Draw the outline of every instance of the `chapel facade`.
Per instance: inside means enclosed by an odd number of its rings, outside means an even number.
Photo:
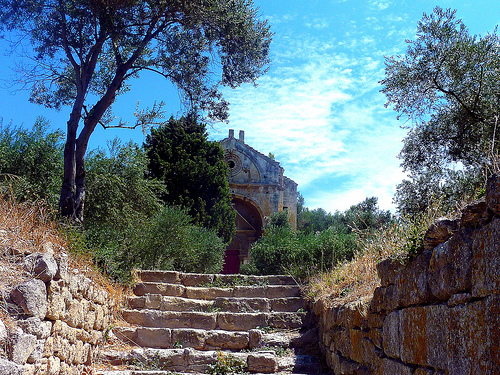
[[[230,128],[228,137],[220,142],[225,154],[225,160],[230,169],[229,184],[232,196],[233,208],[237,211],[236,224],[236,232],[227,248],[224,269],[224,273],[238,273],[240,264],[248,262],[249,249],[252,243],[258,239],[263,232],[265,218],[273,213],[285,210],[289,211],[289,219],[292,226],[296,229],[297,215],[297,183],[284,175],[284,170],[277,161],[257,151],[244,142],[244,131],[240,130],[238,140],[234,135],[234,130]]]

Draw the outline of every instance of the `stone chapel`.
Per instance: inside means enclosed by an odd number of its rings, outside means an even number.
[[[245,143],[244,136],[244,131],[240,130],[238,140],[234,136],[234,130],[230,128],[228,137],[220,141],[225,153],[225,160],[230,168],[229,183],[232,196],[233,207],[237,211],[236,224],[236,232],[230,244],[227,248],[224,269],[224,273],[238,273],[240,264],[248,262],[248,254],[250,245],[260,237],[263,232],[264,218],[275,212],[288,211],[292,226],[296,229],[297,213],[297,183],[284,175],[284,170],[277,161],[257,151]]]

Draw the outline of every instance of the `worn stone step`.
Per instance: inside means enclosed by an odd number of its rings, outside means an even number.
[[[162,374],[162,371],[170,371],[190,373],[205,373],[209,370],[209,366],[214,364],[218,361],[225,360],[230,357],[241,362],[246,372],[253,373],[276,373],[319,374],[322,368],[321,364],[316,358],[305,355],[290,355],[278,357],[273,350],[249,352],[199,351],[191,348],[181,349],[150,349],[136,348],[129,351],[102,351],[100,355],[101,361],[112,366],[128,366],[130,370],[112,371],[102,371],[96,373],[104,375],[114,375],[129,374]]]
[[[193,373],[205,373],[209,370],[209,366],[216,363],[221,357],[226,358],[230,356],[241,362],[247,371],[251,373],[275,373],[279,368],[279,361],[275,353],[270,351],[260,352],[243,352],[199,351],[191,348],[181,349],[150,349],[136,348],[129,351],[102,351],[100,357],[101,361],[112,366],[128,366],[143,371],[151,369],[165,371],[169,371]]]
[[[291,312],[304,311],[306,308],[306,301],[300,297],[276,298],[267,298],[223,297],[219,297],[215,299],[214,308],[218,308],[222,311],[239,312],[256,312],[260,311],[265,312]]]
[[[316,348],[318,341],[318,334],[317,329],[311,329],[304,332],[299,332],[299,330],[286,330],[269,333],[256,329],[248,331],[204,330],[200,329],[182,328],[175,329],[165,328],[141,327],[114,327],[113,332],[117,338],[128,344],[135,346],[166,349],[191,347],[197,350],[214,350],[218,349],[239,350],[272,347],[290,348],[301,349]]]
[[[199,350],[238,350],[249,349],[249,333],[244,331],[209,330],[185,328],[172,329],[168,328],[134,327],[114,327],[113,332],[117,338],[129,344],[143,347],[167,349],[190,347]]]
[[[179,297],[183,297],[192,299],[213,300],[222,297],[226,298],[230,297],[245,298],[264,298],[273,299],[277,298],[300,297],[300,287],[296,285],[280,285],[258,286],[237,286],[229,288],[209,287],[191,287],[178,284],[155,282],[143,282],[136,285],[133,292],[138,296],[142,296],[148,294],[158,294],[166,296]]]
[[[185,286],[203,286],[209,284],[213,284],[228,287],[238,285],[297,285],[296,281],[291,276],[285,275],[254,276],[246,275],[234,275],[183,273],[174,271],[148,270],[135,270],[135,276],[143,282],[159,282],[175,284],[181,284]]]
[[[163,311],[145,309],[147,310],[123,310],[122,315],[125,321],[129,323],[144,327],[165,328],[190,328],[210,330],[219,329],[233,331],[246,331],[260,327],[267,327],[281,329],[289,329],[300,328],[306,323],[306,313],[298,312],[243,313],[221,312],[214,313]]]
[[[209,312],[214,310],[214,301],[191,299],[180,297],[165,296],[158,294],[147,294],[142,296],[134,296],[128,298],[128,307],[132,309],[153,309],[165,311],[186,311]]]
[[[210,312],[218,311],[239,312],[290,312],[303,311],[306,307],[306,303],[304,299],[300,297],[278,298],[273,299],[259,298],[216,297],[215,300],[208,300],[192,299],[180,297],[163,296],[159,294],[147,294],[143,296],[136,296],[128,298],[128,306],[132,309],[153,309],[165,311],[187,311]]]

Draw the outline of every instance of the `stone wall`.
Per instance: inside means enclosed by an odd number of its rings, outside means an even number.
[[[329,366],[333,369],[335,374],[381,374],[396,375],[400,374],[429,375],[433,374],[476,375],[500,374],[500,179],[494,176],[488,181],[486,197],[465,208],[460,219],[454,220],[442,219],[429,228],[425,240],[424,250],[405,265],[396,260],[386,260],[379,263],[377,269],[381,283],[372,296],[363,300],[344,304],[339,302],[329,307],[323,302],[314,302],[314,309],[320,320],[321,345]]]
[[[32,277],[8,291],[2,291],[0,298],[1,306],[15,318],[4,323],[0,317],[0,374],[24,375],[41,374],[59,375],[85,374],[86,370],[90,370],[98,353],[99,348],[113,321],[114,302],[105,290],[76,270],[68,270],[68,258],[66,254],[35,253],[27,256],[18,253],[19,263]]]

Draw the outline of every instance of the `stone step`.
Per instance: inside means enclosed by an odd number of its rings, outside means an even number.
[[[304,355],[289,355],[279,358],[273,350],[250,352],[199,351],[191,348],[181,349],[150,349],[136,348],[129,351],[101,351],[101,361],[112,366],[128,366],[133,368],[129,374],[140,373],[136,371],[147,371],[143,373],[160,374],[162,372],[154,372],[150,370],[195,373],[205,373],[210,369],[210,365],[223,361],[227,362],[229,358],[240,362],[246,371],[250,373],[268,373],[289,372],[305,374],[318,374],[321,370],[321,365],[316,358]],[[104,374],[103,372],[97,374]]]
[[[273,285],[297,285],[296,281],[291,276],[285,275],[254,276],[244,275],[203,274],[189,273],[185,273],[174,271],[148,270],[135,270],[135,276],[143,282],[160,282],[174,284],[180,284],[186,286],[204,286],[209,285],[230,287],[238,285],[254,286]]]
[[[226,298],[232,297],[241,298],[266,298],[270,299],[296,297],[300,297],[301,292],[299,286],[295,285],[280,285],[258,286],[237,286],[228,288],[210,287],[193,287],[177,284],[157,282],[143,282],[136,285],[133,291],[138,296],[143,296],[147,294],[158,294],[166,296],[181,297],[192,299],[210,300],[214,300],[221,297]]]
[[[199,350],[243,350],[267,347],[273,347],[303,349],[305,351],[311,348],[316,348],[318,341],[318,333],[316,329],[308,330],[304,332],[299,332],[299,330],[290,330],[267,333],[261,330],[240,331],[208,330],[185,328],[172,329],[168,328],[136,327],[114,327],[113,332],[118,339],[130,345],[144,347],[165,349],[182,348],[190,347]]]
[[[294,312],[244,313],[220,312],[213,313],[197,312],[184,312],[151,310],[148,309],[144,310],[123,310],[122,315],[125,321],[129,323],[144,327],[163,328],[189,328],[209,330],[219,329],[233,331],[247,331],[251,329],[267,327],[277,329],[291,329],[300,328],[304,326],[306,322],[306,313],[302,312]]]
[[[165,311],[186,311],[209,312],[221,311],[234,312],[292,312],[303,311],[306,307],[306,303],[304,299],[300,297],[278,298],[271,299],[265,298],[248,298],[226,297],[216,297],[215,300],[204,300],[179,297],[164,296],[160,294],[147,294],[143,296],[130,297],[128,300],[128,306],[132,309],[153,309]]]

